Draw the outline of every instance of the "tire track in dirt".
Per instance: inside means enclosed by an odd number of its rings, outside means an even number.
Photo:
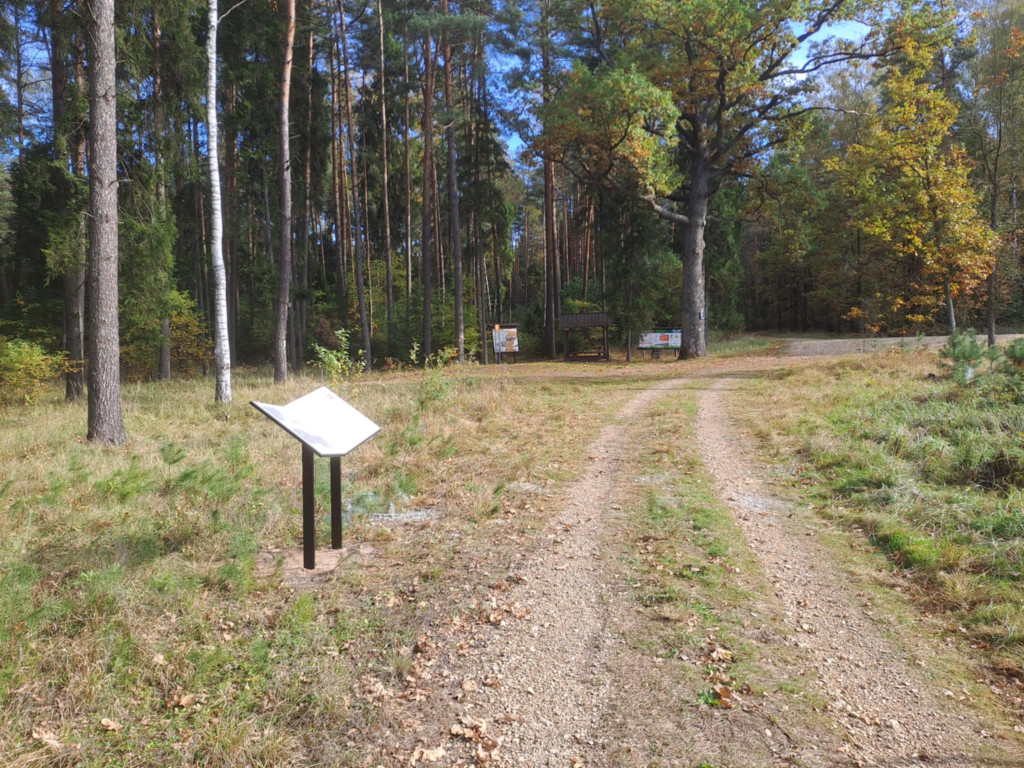
[[[833,755],[834,764],[889,766],[933,763],[967,768],[1008,762],[986,760],[1001,749],[983,724],[951,695],[935,691],[908,653],[888,638],[850,582],[833,567],[828,549],[794,526],[806,512],[773,495],[767,486],[765,468],[747,453],[743,436],[727,409],[726,398],[735,381],[720,377],[699,393],[697,431],[700,452],[715,481],[720,496],[726,501],[763,571],[771,581],[786,622],[818,678],[811,684],[826,701],[834,735],[839,736],[841,754]],[[811,754],[795,745],[795,757],[810,758]]]
[[[477,753],[477,761],[526,766],[576,766],[601,764],[602,719],[616,685],[614,671],[619,633],[610,621],[609,601],[621,599],[622,587],[610,575],[599,548],[616,496],[620,470],[630,459],[631,435],[643,410],[686,380],[662,381],[630,399],[588,448],[589,466],[564,492],[559,512],[553,519],[557,533],[549,534],[550,544],[513,574],[510,587],[491,608],[514,604],[521,620],[508,620],[478,634],[482,642],[462,657],[448,656],[453,663],[446,669],[449,721],[460,731],[469,731],[487,746],[498,746],[486,754]],[[448,759],[456,759],[465,749],[457,740],[447,741]],[[480,739],[481,723],[487,738]]]

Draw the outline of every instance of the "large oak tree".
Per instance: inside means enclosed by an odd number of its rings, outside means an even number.
[[[706,324],[704,250],[710,199],[729,177],[744,173],[788,139],[795,120],[809,111],[806,95],[814,89],[814,75],[828,65],[850,59],[872,57],[870,35],[857,45],[832,37],[816,42],[832,23],[851,19],[864,8],[865,3],[837,0],[615,0],[593,14],[591,69],[579,68],[543,111],[544,135],[540,143],[546,154],[555,155],[578,175],[604,187],[618,189],[644,201],[658,216],[682,227],[684,276],[682,324],[684,357],[706,355]]]

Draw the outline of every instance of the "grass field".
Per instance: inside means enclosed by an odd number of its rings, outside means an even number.
[[[417,638],[476,610],[478,598],[508,575],[511,562],[545,544],[544,523],[558,509],[559,491],[588,461],[585,448],[623,403],[656,379],[685,376],[691,364],[659,360],[629,366],[547,363],[373,374],[342,383],[338,392],[382,426],[382,432],[343,461],[347,558],[329,580],[282,587],[280,559],[266,552],[299,546],[301,538],[299,445],[247,404],[250,399],[284,403],[324,383],[312,371],[278,386],[263,369],[236,370],[233,405],[214,405],[212,379],[129,385],[123,393],[129,444],[114,450],[85,443],[85,404],[65,404],[56,385],[34,404],[0,411],[0,766],[355,766],[369,760],[368,747],[396,729],[378,703],[381,690],[415,692]],[[914,599],[1010,674],[1021,668],[1024,513],[1020,475],[1024,422],[1019,404],[980,388],[959,388],[936,373],[934,353],[893,352],[829,364],[815,363],[750,379],[746,404],[765,444],[783,458],[802,458],[797,484],[827,516],[860,530],[913,577]],[[631,640],[639,652],[661,658],[699,658],[709,635],[731,650],[728,669],[684,673],[685,706],[714,712],[724,689],[777,690],[801,681],[765,678],[748,652],[737,607],[761,599],[734,578],[755,568],[692,448],[694,401],[685,388],[656,407],[635,458],[640,472],[672,478],[628,505],[632,554],[625,563],[638,607],[658,629]],[[392,510],[436,512],[429,525],[369,525],[366,514]],[[741,338],[712,347],[712,357],[772,353],[777,341]],[[320,545],[327,546],[328,463],[321,461],[316,472]]]
[[[936,353],[893,350],[878,355],[776,372],[757,387],[760,433],[766,444],[782,455],[796,453],[803,460],[796,483],[813,497],[827,516],[864,532],[895,566],[909,574],[915,587],[913,598],[923,610],[947,617],[951,631],[968,637],[976,648],[993,650],[993,665],[1019,676],[1024,663],[1024,410],[1017,399],[980,382],[966,388],[953,383],[938,367]]]
[[[298,546],[301,539],[299,445],[247,404],[250,399],[285,403],[323,382],[296,376],[285,386],[274,386],[265,371],[235,371],[235,402],[226,408],[212,404],[212,380],[131,385],[123,392],[128,445],[111,450],[85,443],[85,406],[64,404],[56,387],[34,405],[0,410],[0,755],[3,765],[344,765],[363,760],[346,732],[373,727],[374,709],[351,695],[361,675],[400,677],[410,662],[408,648],[431,615],[420,604],[487,573],[467,574],[459,552],[478,546],[500,560],[503,548],[489,543],[491,519],[507,520],[527,541],[544,515],[544,505],[515,490],[514,481],[543,487],[573,475],[582,459],[576,451],[627,394],[630,377],[578,379],[579,367],[564,367],[574,378],[515,380],[505,368],[448,370],[361,377],[339,392],[383,426],[381,434],[344,460],[345,498],[353,523],[346,531],[346,544],[374,548],[367,567],[342,567],[329,588],[298,594],[279,588],[280,574],[259,574],[257,551]],[[390,510],[430,509],[442,518],[421,535],[364,524],[364,513]],[[318,503],[328,500],[327,461],[317,466]],[[320,508],[321,546],[330,541]]]

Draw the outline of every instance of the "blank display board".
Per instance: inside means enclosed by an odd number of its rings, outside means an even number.
[[[322,387],[283,406],[251,401],[253,406],[321,457],[334,457],[346,455],[379,431],[380,427],[326,387]]]

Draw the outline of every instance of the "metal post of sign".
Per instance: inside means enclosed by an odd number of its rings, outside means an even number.
[[[330,457],[331,504],[331,525],[332,549],[341,549],[343,545],[343,535],[341,501],[341,468],[340,457]]]
[[[302,451],[303,505],[303,553],[304,569],[315,569],[315,520],[313,448],[303,443]]]

